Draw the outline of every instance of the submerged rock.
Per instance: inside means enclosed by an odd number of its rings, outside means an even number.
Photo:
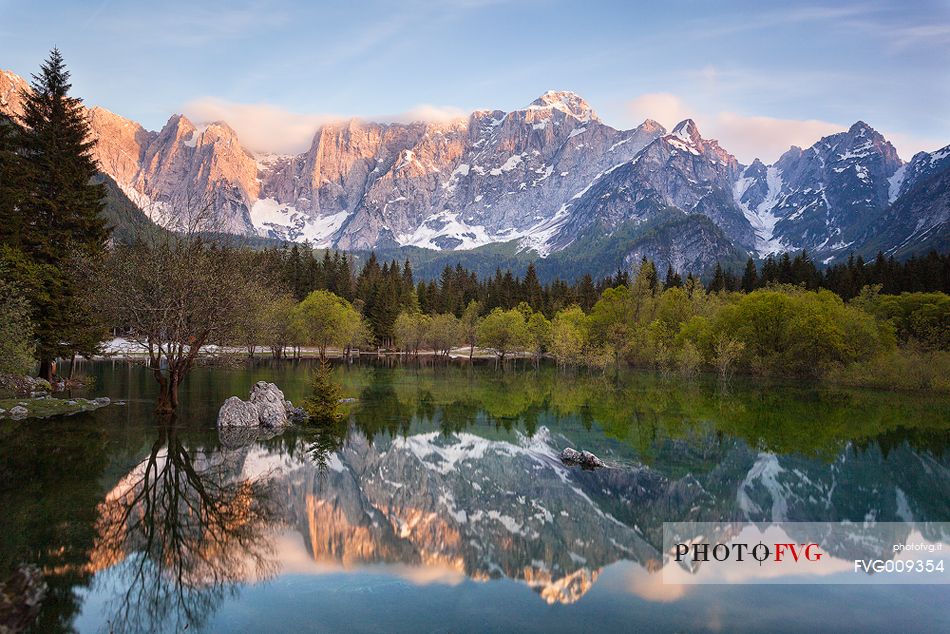
[[[590,452],[586,451],[578,451],[569,447],[561,451],[559,457],[564,464],[571,466],[580,466],[584,469],[588,470],[592,470],[605,467],[606,465],[602,460]]]
[[[295,422],[306,420],[306,414],[299,408],[295,408],[290,401],[286,400],[282,392],[275,384],[261,381],[252,386],[248,401],[244,401],[235,396],[229,397],[219,411],[217,427],[258,427],[270,429],[281,429]]]
[[[278,429],[271,429],[258,426],[243,427],[233,426],[221,426],[218,431],[219,440],[224,447],[230,449],[236,449],[254,444],[258,442],[272,438],[280,434],[284,430]]]

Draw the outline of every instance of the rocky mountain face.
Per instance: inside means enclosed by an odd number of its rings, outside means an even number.
[[[950,145],[932,153],[919,152],[909,163],[902,165],[891,179],[890,189],[893,203],[858,234],[857,242],[866,245],[865,251],[869,253],[881,250],[901,256],[933,249],[943,252],[950,248]]]
[[[719,261],[805,249],[826,262],[853,252],[908,253],[919,245],[946,242],[947,151],[920,153],[905,165],[884,137],[862,121],[805,149],[793,147],[772,166],[757,160],[745,167],[714,140],[704,139],[693,120],[682,121],[670,133],[651,119],[631,130],[618,130],[602,123],[588,103],[574,93],[550,91],[523,108],[511,112],[479,111],[453,121],[384,124],[353,120],[327,124],[317,131],[308,150],[296,156],[256,154],[244,148],[234,131],[224,121],[199,126],[176,114],[156,133],[99,107],[88,110],[100,164],[128,196],[162,224],[176,229],[195,224],[226,231],[352,249],[413,246],[439,250],[467,250],[494,243],[510,243],[516,251],[584,258],[591,247],[612,249],[605,256],[619,264],[647,257],[680,270],[702,270]],[[0,112],[17,113],[26,83],[13,73],[0,72]]]

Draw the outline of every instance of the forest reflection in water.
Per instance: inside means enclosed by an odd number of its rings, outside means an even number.
[[[532,588],[547,603],[573,604],[589,592],[606,566],[632,561],[647,575],[658,566],[663,521],[716,521],[732,519],[815,521],[863,520],[928,522],[950,518],[947,448],[949,411],[946,400],[868,392],[736,384],[725,393],[712,383],[667,381],[636,373],[618,378],[524,368],[500,373],[487,368],[366,365],[336,368],[346,396],[356,398],[344,424],[328,429],[296,430],[274,437],[219,435],[214,427],[215,410],[228,395],[244,395],[255,380],[274,380],[294,402],[306,396],[306,369],[291,365],[199,370],[185,387],[182,414],[173,426],[151,422],[149,385],[135,368],[105,363],[92,366],[100,390],[129,404],[67,419],[5,427],[0,433],[5,535],[0,560],[5,573],[24,561],[40,565],[50,588],[36,630],[55,631],[101,623],[106,631],[150,631],[200,627],[241,588],[296,570],[354,572],[384,567],[407,580],[511,579]],[[584,447],[604,457],[612,468],[591,474],[567,470],[553,458],[566,445]],[[288,561],[302,552],[314,566]]]

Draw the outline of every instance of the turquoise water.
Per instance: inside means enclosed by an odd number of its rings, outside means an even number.
[[[88,395],[105,395],[125,403],[68,418],[0,423],[0,567],[4,576],[22,562],[40,566],[49,588],[35,631],[271,631],[826,631],[937,631],[950,629],[947,586],[729,586],[664,584],[659,571],[663,521],[902,521],[917,527],[950,519],[950,403],[948,399],[737,381],[723,390],[714,382],[665,380],[640,372],[607,377],[514,366],[503,372],[486,366],[370,363],[334,369],[345,395],[354,398],[344,423],[331,429],[289,431],[270,438],[217,433],[216,410],[228,395],[245,396],[255,380],[275,381],[295,403],[307,396],[308,363],[196,368],[183,387],[181,410],[175,422],[158,421],[151,412],[155,383],[141,366],[101,361],[83,367],[96,381]],[[589,449],[611,467],[591,473],[563,467],[554,457],[565,445]]]

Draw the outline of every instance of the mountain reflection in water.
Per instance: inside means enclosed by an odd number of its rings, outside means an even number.
[[[93,436],[66,451],[99,454],[87,470],[68,476],[62,491],[50,481],[34,493],[54,498],[82,490],[83,508],[75,530],[55,535],[15,525],[17,513],[0,527],[27,531],[19,543],[4,544],[0,563],[37,562],[46,574],[51,594],[40,620],[52,629],[66,629],[78,613],[80,629],[97,622],[107,631],[150,631],[202,627],[225,600],[247,587],[289,574],[385,574],[419,585],[512,580],[534,590],[546,604],[576,604],[596,585],[605,568],[625,569],[627,591],[650,601],[675,601],[685,590],[660,583],[663,521],[903,521],[927,536],[930,522],[950,518],[950,463],[946,457],[948,403],[920,398],[912,405],[895,395],[736,386],[730,394],[701,383],[668,383],[640,374],[616,380],[559,373],[550,368],[500,374],[453,367],[411,369],[374,366],[336,369],[348,396],[358,397],[345,424],[334,430],[293,430],[279,436],[219,435],[213,427],[216,405],[262,378],[277,382],[293,401],[306,396],[306,373],[288,366],[217,371],[215,385],[198,371],[187,387],[182,418],[171,426],[148,423],[149,385],[123,366],[100,364],[92,367],[105,393],[130,400],[128,409],[110,408],[60,423],[59,434]],[[591,472],[565,467],[556,456],[565,445],[590,449],[606,460],[610,468]],[[56,515],[27,496],[3,490],[5,508]],[[0,451],[24,467],[29,457],[12,455],[27,441],[8,432],[0,438]],[[20,429],[39,446],[31,455],[38,461],[57,443],[36,431]],[[73,553],[67,565],[57,548]],[[105,484],[97,496],[89,488]]]

